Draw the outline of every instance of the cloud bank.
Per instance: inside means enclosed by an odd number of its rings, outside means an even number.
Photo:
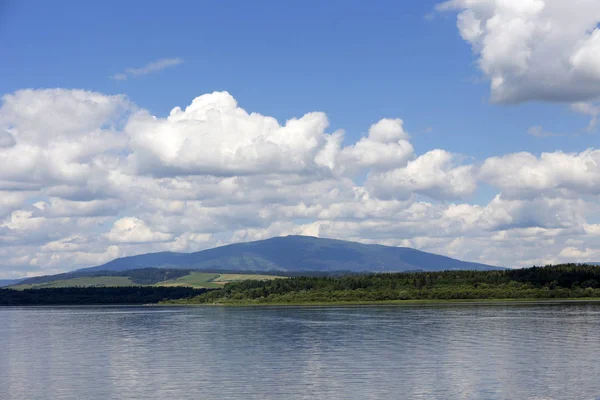
[[[506,266],[526,266],[551,262],[600,260],[600,225],[597,220],[600,189],[600,151],[590,148],[579,153],[505,154],[477,162],[439,148],[417,155],[402,120],[394,116],[374,122],[366,135],[353,143],[344,144],[344,131],[331,131],[326,113],[312,112],[281,122],[270,116],[244,110],[227,91],[200,95],[185,108],[175,107],[166,118],[155,117],[124,96],[111,96],[79,89],[20,90],[4,96],[0,110],[0,276],[19,276],[58,272],[102,263],[117,257],[152,251],[193,251],[221,244],[288,234],[303,234],[413,247],[458,258]],[[487,205],[473,201],[478,189],[484,186],[496,192]]]

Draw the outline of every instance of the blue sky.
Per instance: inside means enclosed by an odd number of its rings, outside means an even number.
[[[136,2],[75,2],[9,1],[2,11],[0,54],[5,61],[0,66],[0,75],[11,78],[0,80],[0,92],[9,93],[22,88],[54,87],[81,88],[112,94],[125,93],[137,104],[163,117],[176,105],[183,106],[199,94],[220,90],[228,90],[245,109],[274,116],[281,121],[311,111],[327,112],[333,128],[344,128],[350,141],[364,134],[373,121],[383,117],[403,117],[416,149],[423,151],[438,147],[479,158],[517,151],[582,151],[595,139],[587,135],[556,137],[541,139],[527,135],[528,127],[539,125],[552,128],[553,132],[570,135],[582,133],[587,124],[585,117],[574,114],[563,104],[533,102],[516,106],[490,104],[488,83],[476,68],[476,60],[471,49],[456,32],[456,22],[452,15],[435,14],[433,21],[426,17],[434,12],[436,1],[405,2],[381,1],[366,7],[363,2],[345,1],[173,2],[167,6],[160,1]],[[125,81],[113,81],[110,76],[129,67],[140,67],[156,59],[181,56],[183,64],[159,73]]]
[[[284,1],[88,2],[0,1],[0,199],[0,278],[47,273],[100,264],[116,257],[152,251],[192,251],[213,246],[292,233],[407,246],[473,261],[513,266],[600,258],[600,155],[596,120],[600,115],[600,4],[595,0],[578,0],[566,9],[563,0],[398,1]],[[168,117],[174,107],[185,109]]]

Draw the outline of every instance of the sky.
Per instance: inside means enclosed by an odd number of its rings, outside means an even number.
[[[256,1],[88,2],[0,1],[0,200],[0,279],[56,273],[104,263],[118,257],[157,251],[196,251],[225,244],[291,234],[300,234],[410,247],[465,260],[511,267],[600,260],[600,150],[596,150],[600,107],[600,3],[595,0],[468,0],[403,2],[393,1]]]

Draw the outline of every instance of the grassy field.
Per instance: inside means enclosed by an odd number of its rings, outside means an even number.
[[[51,288],[78,287],[103,287],[126,286],[139,286],[126,277],[106,276],[100,277],[91,277],[77,278],[66,280],[60,280],[37,284],[31,285],[17,285],[9,287],[12,289],[21,290],[28,289]]]
[[[196,272],[191,273],[191,274],[175,279],[157,283],[153,286],[188,286],[196,288],[219,288],[223,286],[222,284],[218,284],[213,282],[220,274]]]
[[[285,277],[270,275],[243,274],[222,274],[215,278],[213,282],[215,283],[224,284],[226,283],[246,280],[269,280],[285,278]]]
[[[218,274],[210,273],[194,272],[189,275],[179,278],[155,284],[155,286],[188,286],[196,288],[220,288],[230,282],[246,280],[270,280],[280,278],[280,276],[248,274]]]
[[[75,278],[64,280],[59,280],[35,284],[24,284],[12,286],[9,288],[19,290],[29,289],[48,288],[81,287],[106,287],[129,286],[158,286],[175,287],[210,288],[222,288],[226,283],[247,280],[268,280],[282,278],[278,276],[249,274],[224,274],[212,273],[195,272],[179,278],[157,283],[152,285],[144,285],[136,283],[128,277],[116,276],[104,276]]]

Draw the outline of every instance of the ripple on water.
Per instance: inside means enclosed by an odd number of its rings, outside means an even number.
[[[464,305],[445,307],[382,307],[304,308],[300,307],[238,308],[230,307],[180,308],[108,307],[0,308],[0,399],[58,398],[63,399],[114,399],[129,398],[152,399],[399,399],[598,399],[600,395],[600,362],[600,304],[590,303],[549,304]]]

